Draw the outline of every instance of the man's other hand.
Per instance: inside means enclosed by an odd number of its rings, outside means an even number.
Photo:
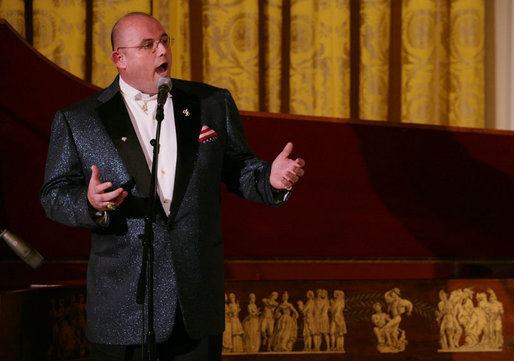
[[[89,183],[87,197],[89,202],[92,207],[100,211],[113,210],[117,208],[124,200],[129,193],[121,187],[113,191],[105,193],[105,191],[112,186],[112,182],[106,182],[102,183],[100,176],[98,167],[94,164],[91,168],[92,172],[91,178]]]
[[[270,185],[276,189],[290,189],[304,174],[303,166],[305,166],[305,162],[302,158],[290,159],[289,157],[293,149],[293,144],[289,141],[282,151],[275,159],[272,164],[270,179]]]

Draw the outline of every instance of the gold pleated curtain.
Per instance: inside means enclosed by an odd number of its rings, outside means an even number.
[[[484,0],[178,0],[0,0],[0,17],[4,17],[23,35],[31,28],[33,46],[47,57],[70,72],[100,86],[107,86],[117,73],[110,60],[110,28],[119,17],[131,10],[152,13],[174,37],[172,76],[201,81],[230,89],[240,109],[345,118],[355,118],[382,121],[479,127],[484,127]],[[28,8],[31,12],[32,24],[26,24]]]
[[[408,0],[403,2],[402,21],[402,120],[417,123],[444,124],[475,127],[484,127],[484,0]]]

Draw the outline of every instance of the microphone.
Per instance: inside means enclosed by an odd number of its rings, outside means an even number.
[[[164,113],[163,109],[164,105],[167,101],[168,95],[172,87],[172,82],[170,78],[166,77],[161,77],[158,81],[157,87],[158,87],[157,107],[156,114],[156,118],[158,121],[162,121],[164,117]]]
[[[5,229],[0,234],[0,238],[3,238],[7,244],[23,261],[35,269],[41,265],[44,259],[38,251],[34,249],[25,242],[20,238]]]

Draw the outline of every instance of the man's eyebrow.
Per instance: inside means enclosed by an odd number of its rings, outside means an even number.
[[[151,38],[148,38],[141,40],[140,44],[141,42],[141,44],[144,43],[151,41],[155,41],[155,39]],[[160,39],[164,36],[168,36],[168,34],[166,33],[162,33],[159,38]]]

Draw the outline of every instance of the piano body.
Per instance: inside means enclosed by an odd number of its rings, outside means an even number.
[[[292,303],[306,299],[307,290],[327,289],[331,299],[333,290],[344,290],[346,297],[345,315],[348,331],[345,346],[347,359],[373,359],[379,355],[370,318],[376,301],[386,305],[385,294],[395,289],[414,304],[414,314],[401,322],[410,342],[400,355],[420,355],[418,360],[459,359],[459,349],[450,354],[440,350],[439,327],[435,316],[442,290],[449,294],[455,290],[471,289],[475,307],[479,307],[476,297],[491,290],[503,304],[502,327],[504,343],[488,355],[489,360],[506,360],[514,358],[514,180],[514,132],[441,127],[251,112],[241,112],[249,143],[257,155],[271,160],[289,140],[294,142],[294,154],[307,160],[306,175],[296,187],[286,207],[274,209],[242,200],[222,189],[223,226],[226,261],[227,292],[234,292],[242,306],[241,321],[247,313],[248,293],[256,293],[258,302],[272,292],[288,291]],[[9,360],[41,359],[45,355],[58,357],[52,331],[59,310],[82,307],[89,246],[89,232],[57,224],[47,219],[39,201],[51,123],[55,111],[96,92],[97,88],[60,69],[29,46],[4,20],[0,20],[0,109],[1,161],[0,226],[19,236],[40,252],[48,260],[35,271],[21,262],[4,243],[0,241],[0,347]],[[293,352],[276,359],[292,360],[303,346],[300,327]],[[249,360],[262,357],[262,353],[224,356],[227,360]],[[87,355],[87,346],[81,351],[58,354],[64,359]],[[480,352],[465,352],[465,360],[480,360]],[[326,353],[323,361],[339,355]]]

